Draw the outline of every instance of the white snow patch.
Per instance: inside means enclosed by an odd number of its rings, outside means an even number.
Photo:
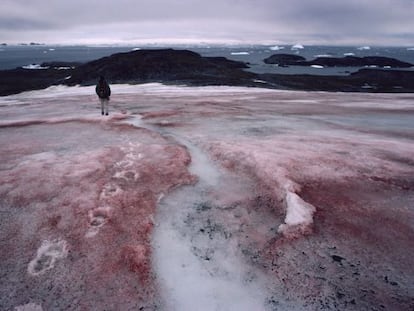
[[[73,69],[76,67],[67,66],[64,66],[60,67],[54,67],[54,69],[59,70],[68,70]]]
[[[16,311],[43,311],[42,306],[35,303],[28,303],[28,304],[17,306],[13,309]]]
[[[311,65],[310,67],[319,69],[323,69],[324,67],[325,66],[317,65]]]
[[[66,257],[68,252],[67,249],[67,242],[64,240],[56,240],[52,241],[44,240],[41,245],[37,251],[36,257],[29,263],[28,268],[28,273],[34,276],[40,275],[53,268],[57,260],[61,259]]]
[[[369,50],[372,48],[369,46],[362,46],[357,48],[359,50]]]
[[[285,223],[280,225],[277,231],[284,234],[288,234],[297,229],[307,229],[313,222],[313,215],[316,210],[314,206],[304,201],[300,196],[293,192],[287,190],[286,197],[286,212]]]
[[[342,54],[345,56],[355,56],[355,53],[349,52],[347,53]]]
[[[156,266],[164,295],[165,305],[163,310],[176,311],[191,311],[196,309],[202,311],[221,310],[236,311],[265,310],[265,292],[255,284],[250,282],[244,278],[243,264],[233,252],[233,247],[229,246],[214,250],[214,258],[207,262],[194,255],[185,235],[184,237],[170,226],[163,224],[161,228],[156,231],[157,246],[155,252]],[[202,244],[197,247],[203,248]]]
[[[314,55],[314,57],[332,57],[332,55],[330,54],[317,54],[319,55]]]
[[[262,80],[258,79],[254,79],[253,82],[267,84],[267,81]]]
[[[134,48],[130,51],[137,51],[142,49],[138,47],[137,47]]]

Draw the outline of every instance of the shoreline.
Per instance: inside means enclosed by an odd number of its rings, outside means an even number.
[[[50,86],[57,85],[94,85],[98,77],[103,74],[111,84],[130,84],[161,83],[167,85],[205,86],[240,86],[273,89],[311,91],[371,93],[414,93],[414,70],[408,70],[371,68],[364,68],[347,75],[280,74],[270,73],[261,74],[247,71],[249,64],[244,62],[231,60],[224,57],[204,57],[199,54],[188,50],[160,49],[156,50],[140,50],[115,54],[85,63],[65,62],[54,62],[44,63],[29,68],[18,68],[0,71],[0,96],[6,96],[32,90],[45,89]]]

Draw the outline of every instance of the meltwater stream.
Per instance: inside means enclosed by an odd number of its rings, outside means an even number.
[[[204,152],[189,141],[173,133],[152,126],[148,126],[137,120],[136,125],[157,131],[162,135],[169,138],[186,147],[191,155],[190,172],[198,177],[198,181],[195,185],[183,187],[164,197],[160,197],[155,221],[156,225],[153,236],[153,266],[160,288],[162,300],[162,310],[177,310],[181,311],[190,310],[266,310],[267,291],[259,271],[255,270],[242,260],[242,254],[236,238],[232,233],[238,229],[230,220],[223,221],[223,203],[221,199],[224,189],[228,189],[232,193],[245,191],[239,181],[234,177],[226,175],[216,167]],[[234,217],[231,213],[225,212],[229,218]]]

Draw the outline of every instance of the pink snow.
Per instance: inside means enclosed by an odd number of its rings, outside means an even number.
[[[57,87],[0,98],[2,117],[0,121],[0,269],[3,281],[0,286],[0,309],[32,310],[165,310],[189,306],[196,310],[233,310],[242,308],[234,300],[257,310],[315,310],[319,309],[358,310],[370,308],[400,310],[412,308],[414,270],[412,265],[414,232],[414,103],[411,94],[360,94],[296,92],[224,87],[178,87],[150,84],[137,86],[114,85],[109,117],[102,117],[92,87]]]

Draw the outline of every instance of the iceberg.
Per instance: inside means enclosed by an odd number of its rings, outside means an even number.
[[[30,65],[22,66],[23,70],[24,69],[36,70],[49,69],[49,67],[44,67],[39,64],[28,64]]]
[[[286,47],[280,46],[276,46],[278,45],[269,47],[270,50],[274,51],[278,51],[283,49]]]
[[[292,46],[291,49],[292,50],[297,50],[304,49],[304,46],[300,44],[296,44]]]
[[[370,50],[371,49],[370,46],[362,46],[357,48],[359,50]]]

